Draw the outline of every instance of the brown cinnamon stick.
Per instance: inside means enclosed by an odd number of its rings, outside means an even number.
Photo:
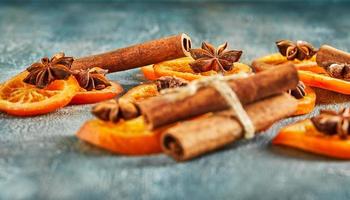
[[[228,105],[222,96],[213,87],[204,87],[198,90],[194,95],[181,99],[178,98],[178,94],[168,94],[143,100],[137,104],[146,121],[151,129],[155,128],[192,117],[209,112],[213,112],[227,109]],[[298,74],[293,64],[289,63],[276,68],[270,69],[245,78],[229,81],[229,85],[235,92],[243,105],[274,95],[296,88],[298,81]]]
[[[335,48],[328,45],[323,45],[319,50],[316,55],[316,61],[319,66],[326,68],[331,65],[334,64],[350,64],[350,53],[345,52]]]
[[[168,129],[162,136],[162,147],[164,152],[168,155],[179,161],[187,160],[222,147],[243,137],[243,127],[232,115],[232,111],[222,111],[222,112],[196,119],[187,121]],[[297,107],[297,100],[286,93],[284,94],[268,98],[249,105],[245,107],[247,113],[251,119],[257,132],[265,129],[272,125],[275,122],[294,113]]]
[[[254,60],[251,65],[252,67],[255,71],[255,72],[259,72],[269,69],[276,67],[279,67],[277,66],[282,65],[280,64],[276,65],[267,63],[262,61],[256,60]]]
[[[72,69],[86,69],[96,67],[106,69],[110,72],[122,71],[160,62],[162,61],[174,59],[190,55],[189,50],[191,47],[191,39],[185,34],[176,35],[155,40],[127,47],[96,55],[94,55],[76,59],[72,65]]]

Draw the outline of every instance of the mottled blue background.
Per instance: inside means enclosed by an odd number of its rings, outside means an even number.
[[[327,95],[321,95],[319,100],[336,103],[321,105],[310,115],[287,119],[276,124],[260,136],[250,141],[241,141],[215,153],[184,163],[178,163],[163,155],[156,155],[148,157],[129,157],[110,154],[78,140],[74,135],[84,121],[92,117],[89,111],[91,106],[70,106],[48,115],[29,118],[14,118],[0,113],[0,199],[209,199],[350,199],[350,167],[348,162],[331,159],[285,148],[271,146],[270,142],[277,132],[279,128],[296,120],[314,115],[321,107],[334,108],[346,104],[347,97],[338,95],[336,99]],[[194,45],[198,47],[202,40],[207,40],[217,45],[225,41],[229,42],[231,48],[244,50],[242,62],[250,63],[252,59],[276,51],[274,41],[280,39],[302,39],[311,42],[316,46],[327,43],[348,51],[350,50],[350,4],[345,2],[339,3],[317,2],[313,1],[290,3],[239,1],[219,3],[183,1],[179,3],[169,1],[146,3],[119,1],[104,1],[98,4],[92,1],[77,3],[68,0],[60,2],[51,0],[44,3],[40,1],[14,1],[0,4],[0,82],[14,75],[39,58],[60,51],[77,57],[105,51],[185,31],[193,38]],[[117,80],[127,88],[144,81],[138,69],[109,75],[111,79]]]

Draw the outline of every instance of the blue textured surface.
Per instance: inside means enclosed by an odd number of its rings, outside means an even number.
[[[0,199],[311,199],[350,199],[350,167],[348,162],[329,159],[294,150],[271,146],[270,141],[280,127],[299,119],[310,115],[284,120],[276,124],[262,135],[250,141],[242,141],[229,146],[221,151],[184,163],[177,163],[162,154],[148,157],[129,157],[113,155],[79,141],[74,135],[83,122],[92,117],[89,112],[91,106],[70,106],[56,112],[43,116],[22,119],[0,114]],[[216,44],[228,41],[232,48],[245,50],[242,61],[248,63],[255,58],[275,51],[274,41],[282,38],[307,40],[318,46],[325,43],[350,51],[350,4],[304,3],[300,2],[295,4],[262,3],[258,4],[244,3],[240,4],[190,3],[146,4],[142,3],[86,4],[63,3],[49,4],[34,3],[25,5],[13,4],[0,4],[0,81],[4,81],[44,55],[51,55],[56,52],[63,51],[68,55],[81,56],[100,52],[180,32],[187,32],[193,39],[194,45],[198,46],[200,41],[206,40]],[[118,81],[128,88],[144,80],[137,69],[108,76]],[[319,105],[313,115],[322,107],[334,108],[345,103]],[[341,100],[346,98],[342,96],[337,97]],[[324,95],[326,100],[330,96]]]

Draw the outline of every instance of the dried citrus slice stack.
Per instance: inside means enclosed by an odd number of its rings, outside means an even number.
[[[28,75],[28,71],[24,71],[11,79],[5,82],[0,89],[0,111],[6,112],[6,113],[18,116],[30,116],[44,114],[58,109],[59,108],[63,107],[69,103],[79,89],[79,86],[75,78],[71,76],[66,80],[56,80],[51,83],[46,87],[42,89],[38,88],[34,86],[23,82],[23,79]]]

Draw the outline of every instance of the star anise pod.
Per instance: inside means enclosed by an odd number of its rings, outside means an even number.
[[[111,85],[105,75],[108,71],[100,68],[94,67],[96,68],[89,69],[85,69],[77,70],[73,71],[73,74],[79,83],[80,87],[81,87],[89,91],[93,90],[93,89],[97,90],[101,90]]]
[[[118,122],[121,119],[131,119],[139,116],[140,112],[134,103],[127,99],[119,98],[121,99],[115,100],[116,99],[106,101],[99,103],[93,107],[91,112],[98,118],[104,121]]]
[[[188,81],[181,78],[176,77],[172,76],[165,76],[158,78],[156,81],[156,83],[158,91],[169,88],[174,88],[186,86],[188,83]]]
[[[305,90],[305,86],[303,82],[301,81],[299,81],[296,88],[292,90],[290,90],[287,92],[296,98],[296,99],[300,99],[304,97],[306,95]]]
[[[319,115],[312,118],[311,119],[312,122],[316,128],[318,130],[328,135],[338,135],[342,138],[347,138],[348,134],[350,134],[350,108],[344,108],[337,112],[330,110],[322,110]]]
[[[300,41],[300,40],[295,43],[291,41],[287,40],[281,40],[276,42],[279,52],[289,60],[293,60],[295,59],[302,60],[309,59],[314,55],[318,52],[317,51],[311,44],[304,41]]]
[[[336,78],[345,80],[349,81],[350,79],[350,64],[332,64],[327,67],[326,66],[326,70],[330,76]]]
[[[68,78],[71,74],[70,67],[74,60],[73,57],[66,57],[64,53],[59,53],[55,55],[50,59],[47,57],[42,58],[40,62],[34,63],[29,67],[26,69],[29,73],[27,77],[23,80],[26,83],[34,85],[39,88],[43,88],[45,87],[55,80],[64,80]]]
[[[192,57],[196,61],[191,62],[190,65],[193,71],[197,73],[209,71],[211,70],[224,72],[227,71],[231,70],[233,66],[233,63],[238,61],[242,55],[242,51],[232,50],[226,50],[227,46],[228,46],[227,42],[221,45],[216,49],[211,44],[204,42],[203,41],[201,48],[202,49],[190,49],[190,53]]]
[[[120,108],[118,102],[114,99],[112,100],[110,100],[102,102],[96,105],[92,108],[92,114],[96,116],[98,118],[104,121],[118,122],[121,117],[120,112]]]

